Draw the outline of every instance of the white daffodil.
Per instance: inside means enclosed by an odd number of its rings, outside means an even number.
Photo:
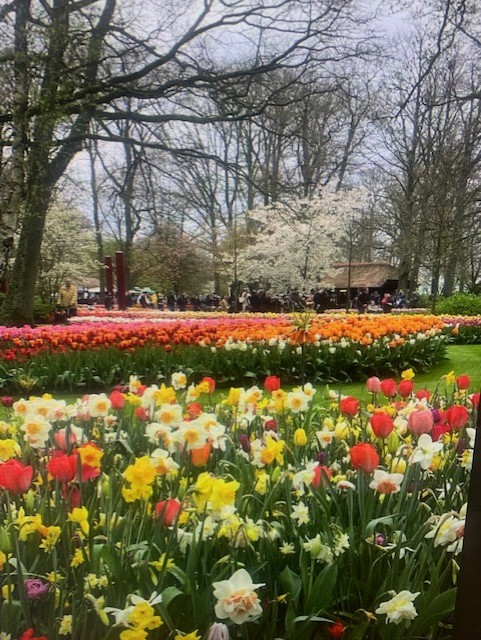
[[[369,486],[379,493],[384,494],[398,493],[400,490],[400,486],[404,478],[404,475],[400,473],[389,473],[380,469],[376,469],[373,475],[373,479]]]
[[[259,598],[255,590],[263,586],[264,583],[254,584],[248,572],[244,569],[239,569],[227,580],[219,581],[213,583],[214,595],[217,599],[217,603],[215,606],[215,614],[220,619],[224,619],[228,618],[236,624],[241,624],[256,617],[262,613],[262,608],[260,604]]]
[[[431,436],[425,433],[419,437],[417,446],[414,450],[409,460],[411,464],[419,463],[422,469],[427,470],[431,464],[434,455],[440,451],[443,447],[443,442],[433,442]]]
[[[375,610],[375,613],[380,614],[386,614],[388,622],[392,622],[397,625],[406,620],[406,626],[409,626],[412,620],[418,615],[413,603],[420,592],[412,593],[406,590],[404,590],[398,593],[391,591],[392,598],[385,602],[381,603],[379,607]]]

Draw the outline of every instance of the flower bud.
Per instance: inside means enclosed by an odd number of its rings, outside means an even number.
[[[297,446],[305,446],[307,443],[307,435],[304,429],[302,428],[297,428],[294,434],[294,444]]]

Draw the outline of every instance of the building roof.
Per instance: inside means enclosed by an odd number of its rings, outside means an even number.
[[[350,265],[350,288],[380,288],[389,280],[398,280],[398,273],[397,268],[387,262],[352,262]],[[334,275],[333,282],[334,287],[340,289],[346,289],[348,286],[348,279],[349,263],[336,263],[332,265],[338,272]]]

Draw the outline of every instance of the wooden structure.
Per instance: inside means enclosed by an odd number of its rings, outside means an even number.
[[[335,263],[331,266],[338,272],[333,275],[331,287],[335,289],[337,303],[343,305],[348,297],[348,288],[350,291],[349,299],[353,299],[359,289],[368,289],[370,293],[377,292],[382,296],[385,293],[389,293],[394,294],[398,287],[398,272],[396,267],[387,262],[377,261],[379,262],[343,262]]]

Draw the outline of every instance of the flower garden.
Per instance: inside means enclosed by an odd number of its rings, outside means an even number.
[[[138,640],[361,639],[450,638],[479,398],[466,375],[445,374],[434,392],[417,387],[415,373],[441,357],[447,342],[463,333],[458,320],[425,316],[382,317],[204,318],[142,317],[82,319],[66,327],[3,329],[2,374],[5,394],[0,423],[0,588],[0,638],[15,640],[47,639]],[[336,392],[317,392],[313,381],[339,376],[367,378],[368,403]],[[88,391],[72,402],[46,390],[84,387]],[[83,368],[95,367],[97,379],[87,377]],[[376,368],[396,373],[376,376]]]

